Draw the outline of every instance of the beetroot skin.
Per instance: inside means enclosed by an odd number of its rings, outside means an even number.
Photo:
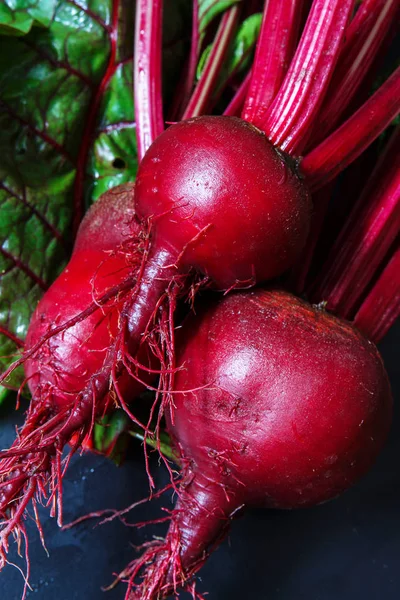
[[[178,501],[165,542],[148,550],[142,558],[130,565],[132,597],[146,600],[165,597],[180,585],[190,588],[190,577],[198,570],[210,551],[226,533],[233,515],[240,507],[253,506],[287,509],[310,506],[333,498],[349,487],[369,469],[383,445],[391,423],[392,403],[388,379],[376,347],[347,323],[301,301],[286,292],[257,290],[228,296],[187,323],[178,362],[181,368],[176,374],[174,404],[168,416],[168,427],[181,458],[183,475]],[[133,580],[142,570],[143,582],[134,587]]]

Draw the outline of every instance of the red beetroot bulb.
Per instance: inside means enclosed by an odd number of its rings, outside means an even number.
[[[202,116],[177,123],[161,134],[152,144],[140,164],[135,187],[136,208],[140,216],[154,218],[154,250],[167,249],[183,270],[193,267],[210,278],[217,288],[225,289],[250,280],[264,281],[279,275],[292,265],[308,234],[311,205],[307,188],[301,180],[294,161],[274,147],[260,130],[239,118],[222,116]]]
[[[0,540],[0,566],[5,565],[9,534],[23,531],[24,512],[29,502],[43,501],[43,495],[48,488],[58,497],[58,520],[61,525],[62,468],[61,455],[64,446],[72,440],[77,447],[91,431],[95,420],[101,418],[108,409],[115,405],[117,394],[111,383],[109,373],[105,374],[107,383],[102,394],[96,394],[96,379],[102,372],[105,357],[120,334],[119,319],[125,297],[120,289],[120,294],[111,293],[109,302],[102,302],[109,291],[128,280],[133,287],[132,274],[137,272],[142,259],[140,223],[135,219],[133,184],[128,184],[113,189],[104,194],[88,212],[80,227],[71,259],[65,269],[42,298],[32,318],[26,341],[24,367],[32,397],[24,424],[11,448],[3,452],[0,461],[0,514],[3,519]],[[124,369],[118,380],[118,396],[126,402],[138,395],[144,387]],[[143,342],[137,357],[146,368],[153,363],[150,349]],[[148,381],[152,374],[146,371],[138,371],[132,367],[142,380]],[[81,391],[85,386],[91,388],[92,393],[82,397]],[[51,335],[51,331],[58,328],[58,333]]]
[[[71,258],[68,264],[40,301],[31,319],[25,346],[27,351],[42,339],[53,328],[71,319],[100,298],[111,288],[126,280],[137,266],[139,258],[134,237],[140,233],[139,223],[135,219],[134,189],[133,184],[124,184],[105,193],[90,209],[80,225]],[[119,328],[119,315],[124,299],[111,298],[110,304],[103,309],[98,309],[74,326],[67,328],[44,343],[35,354],[25,362],[25,371],[34,401],[38,395],[40,403],[46,398],[60,408],[70,405],[76,394],[84,387],[91,375],[101,368],[107,350],[117,335]],[[120,380],[121,391],[128,392],[133,398],[142,387],[125,372]]]
[[[391,423],[392,403],[388,379],[377,348],[349,324],[301,301],[286,292],[256,290],[228,296],[187,323],[179,352],[173,404],[167,417],[169,431],[173,438],[183,466],[183,474],[178,500],[165,541],[151,548],[128,568],[131,587],[127,597],[145,600],[164,598],[181,586],[190,588],[191,578],[227,531],[233,516],[240,508],[250,506],[289,509],[317,504],[335,497],[354,483],[369,469],[383,445]],[[133,582],[139,574],[144,578],[140,584]]]

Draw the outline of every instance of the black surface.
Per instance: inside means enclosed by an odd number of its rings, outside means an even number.
[[[243,600],[249,598],[265,600],[399,600],[400,593],[400,411],[395,402],[395,421],[387,447],[370,473],[355,487],[333,502],[311,509],[294,512],[254,510],[234,524],[231,534],[202,570],[199,591],[208,591],[210,600]],[[150,539],[154,533],[163,534],[163,529],[147,528],[139,530],[127,527],[116,521],[93,529],[94,522],[87,522],[67,532],[61,532],[43,510],[44,531],[50,555],[49,559],[40,545],[37,532],[30,525],[31,585],[30,600],[123,600],[124,585],[104,594],[100,587],[111,582],[113,572],[120,571],[136,555],[132,547]],[[122,508],[146,495],[149,489],[139,452],[119,469],[105,459],[92,455],[75,458],[67,474],[64,493],[65,517],[66,522],[90,511],[113,507]],[[380,348],[391,380],[395,400],[400,398],[400,385],[398,340],[400,336],[400,326],[386,337]],[[21,574],[9,565],[0,576],[0,600],[19,600],[23,586]],[[10,409],[0,415],[0,447],[6,447],[13,438],[15,415]],[[159,517],[159,503],[154,502],[135,509],[131,516],[132,522]],[[158,486],[167,481],[166,474],[154,462],[152,466]],[[171,506],[166,499],[161,504]]]

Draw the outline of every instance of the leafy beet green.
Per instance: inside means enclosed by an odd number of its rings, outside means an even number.
[[[0,5],[0,34],[21,36],[29,32],[33,25],[48,27],[53,19],[57,0],[4,0]]]
[[[137,166],[133,95],[133,64],[134,4],[127,0],[48,0],[38,3],[33,0],[9,0],[0,8],[0,151],[2,158],[0,171],[0,371],[5,370],[23,343],[32,312],[42,294],[62,269],[68,258],[76,230],[87,207],[108,188],[134,179]],[[167,18],[164,32],[166,91],[168,97],[179,73],[190,32],[185,19],[190,13],[184,1],[171,1],[166,3]],[[19,387],[23,378],[23,371],[16,371],[7,383],[11,387]]]

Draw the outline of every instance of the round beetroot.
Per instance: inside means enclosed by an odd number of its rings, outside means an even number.
[[[131,354],[135,354],[143,332],[153,325],[155,312],[165,299],[173,307],[178,294],[182,295],[196,280],[222,290],[250,287],[258,282],[275,277],[290,267],[304,244],[308,233],[311,208],[310,196],[298,173],[295,163],[272,146],[265,135],[253,126],[235,117],[204,116],[177,123],[161,134],[148,150],[139,166],[135,187],[136,210],[149,232],[149,245],[144,266],[139,276],[137,291],[124,308],[122,321],[130,341]],[[171,339],[168,359],[173,366],[174,359],[173,343]],[[169,321],[171,324],[174,312],[171,308]]]
[[[131,365],[130,372],[122,368],[114,388],[110,371],[103,367],[109,348],[113,348],[120,337],[119,319],[125,300],[124,293],[114,294],[113,289],[127,282],[132,287],[142,259],[140,248],[141,226],[135,218],[132,183],[114,189],[104,194],[90,210],[81,225],[71,259],[65,269],[42,298],[32,318],[26,341],[24,360],[26,377],[32,396],[25,422],[11,448],[1,453],[0,468],[0,515],[3,520],[0,533],[0,567],[5,563],[10,533],[25,534],[23,524],[24,512],[29,502],[42,501],[46,489],[58,499],[58,517],[61,524],[63,467],[61,457],[64,446],[71,441],[77,448],[91,432],[96,419],[100,419],[108,409],[115,405],[117,397],[126,403],[144,389],[136,377],[148,381],[152,375]],[[136,357],[147,369],[152,363],[152,354],[144,341]],[[101,376],[105,382],[101,390],[96,384]],[[111,292],[107,302],[101,301]],[[87,388],[86,395],[81,392]]]
[[[183,466],[183,476],[177,503],[165,542],[150,550],[129,568],[133,580],[149,560],[142,584],[137,587],[133,596],[146,600],[165,597],[178,585],[189,586],[191,578],[226,532],[235,513],[242,507],[295,508],[313,505],[334,497],[353,484],[372,464],[386,439],[391,421],[392,401],[386,373],[376,347],[349,324],[301,301],[286,292],[257,290],[226,297],[187,323],[180,349],[173,404],[168,415],[168,425]]]
[[[134,191],[133,184],[124,184],[105,193],[90,209],[83,220],[79,229],[71,258],[68,264],[40,301],[31,319],[25,345],[26,351],[35,346],[50,330],[70,320],[103,296],[109,289],[126,280],[137,266],[139,258],[134,243],[134,236],[139,234],[140,229],[135,217]],[[91,376],[101,368],[107,351],[119,332],[119,315],[124,301],[116,297],[105,308],[96,310],[73,326],[67,328],[51,338],[39,348],[37,352],[25,361],[25,371],[33,401],[48,402],[60,408],[73,402],[76,395],[84,388]],[[120,382],[121,390],[132,398],[139,393],[140,385],[124,371]]]
[[[291,266],[305,242],[308,233],[310,213],[310,198],[306,187],[300,179],[294,161],[276,149],[262,132],[250,124],[236,117],[204,116],[183,121],[172,126],[156,139],[145,155],[139,168],[135,190],[138,215],[154,218],[155,246],[174,249],[180,257],[179,266],[194,267],[210,278],[217,288],[226,289],[238,282],[251,280],[264,281],[280,274]]]

